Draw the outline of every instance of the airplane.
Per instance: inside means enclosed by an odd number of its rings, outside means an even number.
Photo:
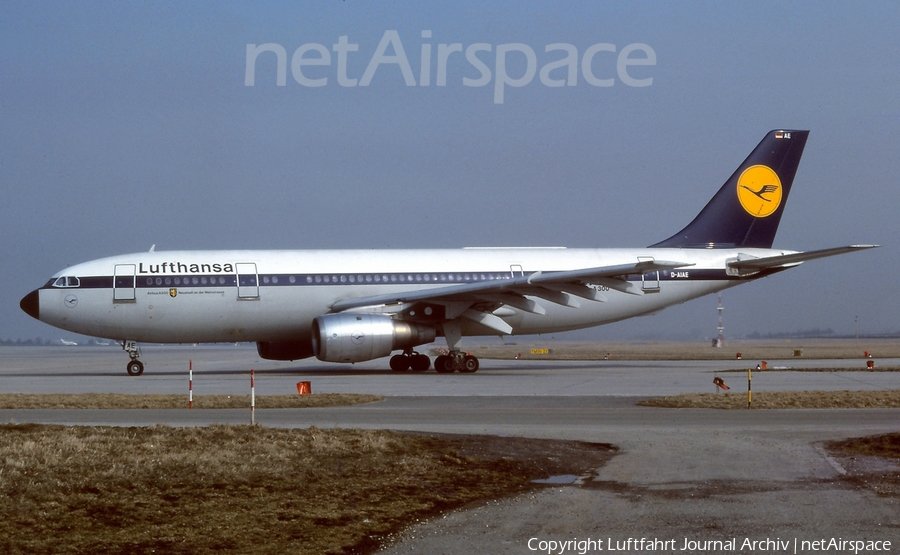
[[[130,358],[126,368],[128,375],[142,375],[144,368],[137,343],[255,342],[260,357],[273,360],[297,360],[314,356],[325,362],[356,363],[393,355],[388,364],[393,371],[426,371],[433,361],[414,349],[444,336],[449,350],[433,360],[437,372],[477,372],[479,359],[460,350],[463,336],[544,334],[596,326],[659,311],[667,307],[778,273],[809,260],[877,247],[873,245],[855,245],[803,252],[771,248],[809,133],[804,130],[772,130],[763,139],[686,228],[646,248],[563,248],[559,247],[372,250],[261,250],[151,251],[99,259],[65,268],[20,301],[21,309],[34,318],[67,331],[119,341]]]
[[[78,346],[77,342],[64,339],[61,338],[60,341],[61,345],[66,346]]]

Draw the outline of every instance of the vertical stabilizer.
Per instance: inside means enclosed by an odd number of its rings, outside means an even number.
[[[759,144],[691,223],[678,233],[651,247],[702,248],[723,248],[746,247],[771,248],[809,132],[801,130],[774,130],[769,132]]]

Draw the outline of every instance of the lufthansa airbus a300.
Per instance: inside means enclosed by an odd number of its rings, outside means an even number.
[[[596,326],[646,314],[794,267],[804,261],[869,248],[875,245],[857,245],[804,252],[771,248],[809,132],[775,129],[764,138],[691,223],[671,237],[646,248],[598,249],[532,248],[471,248],[448,250],[373,250],[193,251],[147,252],[106,258],[67,267],[20,301],[21,309],[38,320],[68,331],[120,341],[131,359],[126,370],[133,376],[144,372],[136,342],[171,343],[255,341],[261,358],[290,361],[314,356],[323,361],[342,363],[362,362],[391,355],[390,366],[394,371],[429,370],[433,361],[413,349],[444,336],[449,352],[433,360],[437,372],[476,372],[480,361],[459,349],[463,336],[542,334]]]

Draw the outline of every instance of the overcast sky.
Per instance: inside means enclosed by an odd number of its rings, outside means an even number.
[[[18,300],[67,265],[111,255],[149,250],[252,248],[350,248],[500,246],[643,247],[668,237],[690,221],[770,128],[810,129],[810,136],[774,246],[802,251],[856,243],[882,243],[881,249],[805,263],[797,269],[725,292],[726,336],[826,327],[841,333],[872,333],[899,331],[900,205],[900,4],[893,2],[842,3],[800,2],[450,2],[446,3],[331,1],[248,4],[237,3],[9,2],[0,3],[0,227],[4,241],[0,267],[0,338],[70,337],[21,313]],[[596,329],[584,337],[615,339],[661,337],[704,339],[716,335],[716,297],[708,297],[647,317]],[[248,80],[248,45],[278,45],[259,52]],[[284,84],[279,84],[277,48],[285,51]],[[575,50],[577,63],[546,67]]]

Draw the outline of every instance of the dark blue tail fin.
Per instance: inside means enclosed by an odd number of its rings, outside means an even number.
[[[692,222],[677,234],[650,247],[713,248],[754,247],[771,248],[809,132],[805,131],[772,130],[765,137]]]

